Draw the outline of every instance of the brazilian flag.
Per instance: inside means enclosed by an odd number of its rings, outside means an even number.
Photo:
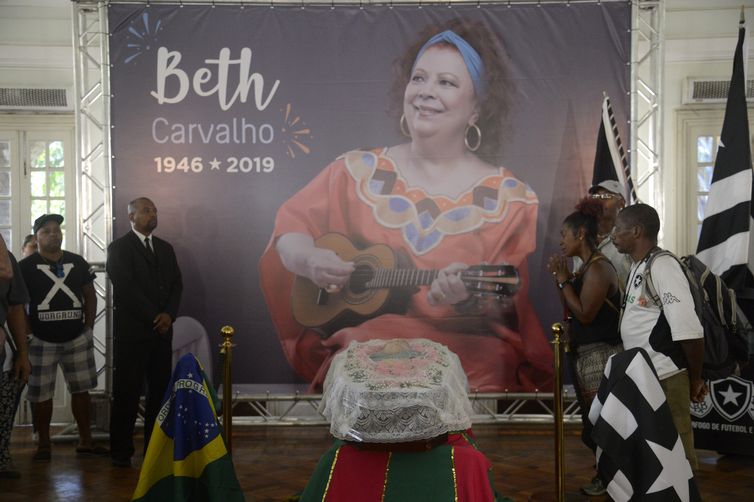
[[[227,451],[215,410],[216,396],[195,356],[189,353],[183,356],[177,363],[153,430],[136,489],[131,500],[140,502],[155,501],[161,502],[176,501],[212,501],[233,502],[245,500],[236,476],[231,458]]]

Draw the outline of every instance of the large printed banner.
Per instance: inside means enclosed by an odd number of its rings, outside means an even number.
[[[181,313],[199,319],[214,337],[223,324],[236,328],[235,381],[244,383],[321,385],[332,355],[355,340],[425,337],[444,344],[459,355],[473,391],[548,391],[553,381],[549,326],[563,317],[555,287],[545,268],[546,259],[558,249],[560,224],[589,186],[603,91],[611,97],[621,133],[627,142],[631,7],[627,1],[590,4],[381,7],[181,6],[109,5],[115,237],[128,232],[127,203],[140,195],[153,199],[160,213],[156,234],[174,244],[185,282]]]
[[[691,403],[692,426],[694,430],[695,447],[705,449],[715,450],[724,453],[733,453],[750,455],[754,454],[754,383],[749,379],[742,378],[738,376],[732,376],[724,379],[708,382],[709,392],[702,403]]]

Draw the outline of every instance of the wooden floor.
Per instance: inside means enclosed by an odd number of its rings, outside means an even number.
[[[138,468],[128,469],[112,467],[108,459],[77,459],[72,443],[53,444],[53,458],[50,464],[33,464],[32,457],[35,448],[29,428],[16,428],[12,441],[12,455],[23,476],[18,480],[0,479],[0,502],[30,501],[78,501],[115,502],[129,500],[138,479]],[[320,455],[329,447],[331,440],[326,427],[236,427],[234,431],[234,458],[237,474],[248,501],[282,501],[303,489]],[[554,500],[553,438],[548,429],[542,428],[481,425],[473,428],[479,447],[493,462],[495,486],[497,491],[518,501],[532,500]],[[699,450],[700,468],[696,476],[704,501],[754,501],[754,458],[721,456],[714,452]],[[593,473],[593,459],[587,449],[582,446],[576,430],[570,429],[566,438],[566,491],[568,501],[590,500],[578,492],[579,486],[587,482]],[[590,499],[601,502],[605,497]],[[140,456],[136,461],[137,467],[141,462]]]

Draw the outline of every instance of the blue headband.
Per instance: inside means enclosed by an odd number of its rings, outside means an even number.
[[[462,57],[473,82],[474,87],[477,97],[480,98],[484,95],[486,84],[484,80],[484,66],[480,56],[474,48],[460,36],[450,30],[446,30],[433,36],[422,46],[417,55],[412,69],[412,73],[417,62],[426,49],[440,42],[445,42],[454,46],[458,51]]]

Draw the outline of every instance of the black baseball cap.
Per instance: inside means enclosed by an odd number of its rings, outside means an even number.
[[[35,235],[46,223],[52,221],[56,222],[61,225],[64,220],[63,216],[59,214],[44,214],[35,220],[33,227],[33,231]]]

